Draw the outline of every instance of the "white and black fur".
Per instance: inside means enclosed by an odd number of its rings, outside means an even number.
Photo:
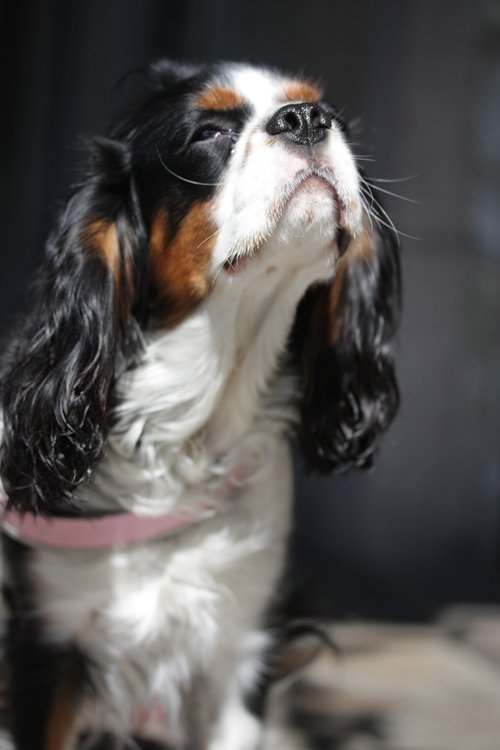
[[[48,242],[45,262],[38,278],[32,311],[11,340],[3,365],[1,472],[9,507],[46,516],[113,513],[124,509],[140,516],[189,509],[206,496],[217,512],[166,539],[92,552],[29,546],[4,535],[4,588],[9,610],[7,652],[13,744],[17,750],[65,750],[82,741],[88,747],[148,745],[148,741],[173,750],[255,750],[261,741],[261,720],[248,709],[252,693],[265,682],[282,634],[265,623],[282,573],[290,528],[291,480],[290,438],[296,438],[307,468],[327,472],[371,465],[381,435],[396,412],[398,397],[391,350],[399,309],[399,265],[396,241],[363,201],[362,182],[343,122],[315,84],[239,63],[190,68],[161,61],[146,71],[146,95],[106,138],[94,139],[87,168]],[[228,493],[226,480],[237,472],[239,485]]]

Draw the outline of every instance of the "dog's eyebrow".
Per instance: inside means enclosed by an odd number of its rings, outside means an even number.
[[[304,81],[290,81],[285,84],[283,91],[283,99],[287,101],[312,102],[316,102],[322,98],[322,92],[320,89],[313,85]]]
[[[195,105],[200,109],[215,110],[221,111],[228,110],[243,109],[245,105],[243,97],[234,90],[228,87],[219,86],[207,89],[200,94],[195,101]]]

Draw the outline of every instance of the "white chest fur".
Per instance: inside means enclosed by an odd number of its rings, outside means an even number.
[[[121,506],[140,514],[158,514],[185,509],[205,496],[216,504],[216,515],[168,539],[125,549],[95,553],[37,550],[33,566],[47,637],[57,643],[75,642],[93,661],[99,699],[81,714],[84,725],[129,732],[137,706],[159,704],[172,744],[180,743],[188,722],[184,711],[198,689],[204,689],[203,704],[208,726],[213,726],[228,692],[239,695],[255,678],[266,636],[258,630],[283,566],[290,517],[291,475],[286,433],[293,416],[294,379],[278,373],[299,298],[313,281],[332,275],[335,260],[318,244],[307,259],[299,245],[286,244],[287,262],[281,273],[269,274],[258,264],[279,262],[284,243],[268,246],[263,259],[256,259],[244,285],[225,279],[214,289],[207,303],[175,330],[148,338],[143,359],[119,384],[121,399],[104,458],[80,498],[92,507],[110,509]],[[239,466],[245,466],[242,486],[229,496],[222,489],[226,478]],[[255,273],[264,277],[259,285],[251,275]]]
[[[182,700],[199,680],[210,686],[209,702],[216,711],[229,687],[239,691],[249,686],[257,671],[259,654],[266,639],[259,631],[262,616],[281,572],[288,530],[291,489],[288,451],[284,442],[277,444],[273,469],[228,500],[228,510],[172,539],[129,549],[97,553],[37,550],[33,573],[39,584],[41,613],[48,625],[47,634],[56,643],[74,642],[90,655],[98,668],[94,676],[99,686],[100,700],[83,713],[82,722],[87,725],[106,726],[117,731],[127,731],[138,705],[150,705],[161,696],[161,714],[168,718],[169,737],[178,740],[184,723]]]

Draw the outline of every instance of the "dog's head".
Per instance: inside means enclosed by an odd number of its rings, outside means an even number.
[[[365,206],[362,180],[340,115],[316,85],[267,70],[236,64],[200,69],[160,61],[147,72],[147,95],[107,138],[95,139],[86,175],[68,203],[49,242],[46,262],[39,279],[35,310],[12,345],[3,376],[4,435],[1,467],[11,502],[23,508],[66,503],[76,486],[87,478],[102,451],[113,401],[113,386],[120,372],[132,365],[144,329],[169,330],[179,325],[214,294],[222,300],[270,294],[281,284],[292,284],[295,272],[308,279],[289,340],[290,360],[302,373],[300,443],[308,466],[324,471],[370,465],[380,434],[393,418],[398,401],[391,352],[399,301],[399,265],[394,238]]]

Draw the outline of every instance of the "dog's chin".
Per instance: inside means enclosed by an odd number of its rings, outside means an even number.
[[[336,191],[328,181],[321,177],[313,175],[302,182],[294,191],[288,200],[284,203],[281,216],[276,228],[276,235],[284,239],[297,240],[302,238],[304,234],[311,234],[321,240],[328,234],[334,239],[339,221],[339,209]]]
[[[290,195],[283,196],[276,200],[273,210],[274,229],[264,240],[257,239],[253,248],[234,257],[224,263],[224,270],[230,275],[236,275],[250,267],[261,254],[261,250],[265,252],[265,246],[272,246],[275,252],[282,246],[284,253],[292,246],[307,247],[309,251],[315,246],[328,247],[336,240],[339,224],[339,208],[337,194],[332,185],[324,178],[313,175],[299,184]]]
[[[282,248],[287,255],[295,249],[306,258],[313,259],[318,253],[332,246],[336,237],[340,219],[338,202],[335,190],[327,181],[320,177],[312,176],[299,185],[281,206],[281,211],[270,242],[276,249]]]

